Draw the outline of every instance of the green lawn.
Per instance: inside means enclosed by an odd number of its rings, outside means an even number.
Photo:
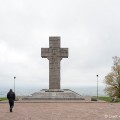
[[[102,100],[108,102],[112,102],[112,98],[111,97],[101,96],[97,98],[100,100]],[[113,102],[120,102],[120,98],[118,98]]]
[[[8,99],[4,97],[5,98],[0,98],[0,101],[3,101]]]

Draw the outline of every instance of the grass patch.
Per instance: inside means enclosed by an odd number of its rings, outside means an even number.
[[[107,102],[120,102],[120,98],[118,98],[114,101],[112,101],[112,98],[111,97],[101,96],[97,98],[100,100],[102,100]]]
[[[4,97],[2,98],[0,98],[0,101],[3,101],[8,99]]]

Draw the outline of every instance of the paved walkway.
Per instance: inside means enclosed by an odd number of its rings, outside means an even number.
[[[120,103],[96,103],[98,102],[93,103],[71,102],[73,103],[66,102],[62,102],[44,103],[43,102],[37,103],[15,103],[15,105],[14,109],[12,113],[9,112],[9,108],[8,103],[4,102],[6,103],[0,103],[0,120],[120,120]]]

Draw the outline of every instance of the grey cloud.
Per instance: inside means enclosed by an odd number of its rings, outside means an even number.
[[[91,84],[94,83],[93,78],[93,74],[101,74],[103,80],[104,76],[108,71],[112,65],[112,57],[116,55],[120,56],[119,50],[120,46],[120,34],[120,23],[119,25],[120,18],[119,9],[120,1],[118,0],[103,0],[99,1],[93,0],[58,0],[60,1],[52,0],[33,0],[30,1],[26,0],[18,0],[20,1],[12,0],[8,0],[4,1],[0,1],[0,49],[4,53],[0,52],[1,58],[0,62],[1,68],[0,67],[1,80],[7,79],[6,76],[9,78],[15,74],[17,74],[20,84],[22,84],[21,80],[30,81],[34,84],[34,80],[41,83],[48,84],[48,59],[42,59],[40,53],[42,47],[49,47],[49,36],[57,35],[61,36],[61,47],[69,47],[69,59],[62,59],[62,84],[67,84],[70,78],[71,83],[75,82],[72,78],[76,77],[76,83],[80,79],[84,80],[79,82],[79,84],[84,83],[90,83],[89,79],[91,80]]]

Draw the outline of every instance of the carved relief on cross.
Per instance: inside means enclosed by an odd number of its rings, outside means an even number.
[[[60,48],[60,37],[49,37],[49,48],[41,48],[41,57],[43,58],[47,58],[49,61],[49,89],[60,89],[60,62],[62,59],[63,58],[68,58],[68,48]]]

